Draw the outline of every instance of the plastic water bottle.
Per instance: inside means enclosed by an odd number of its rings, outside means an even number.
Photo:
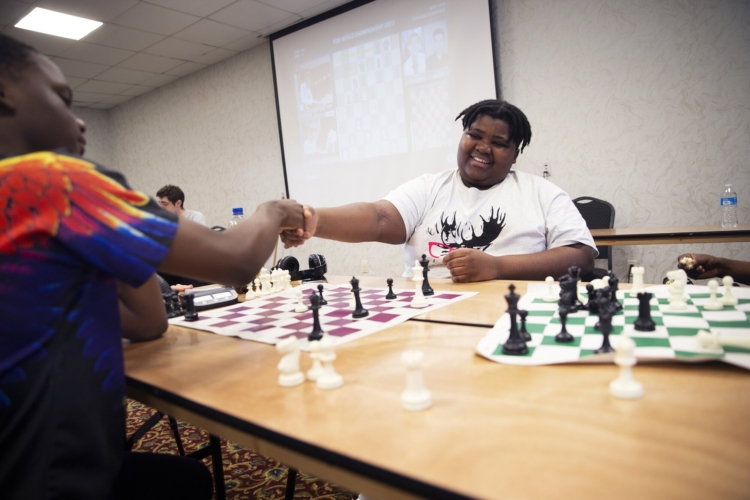
[[[243,208],[238,207],[236,208],[232,208],[232,217],[228,224],[228,228],[235,226],[244,220],[244,215]]]
[[[737,208],[737,194],[732,189],[731,184],[726,184],[723,192],[721,196],[722,218],[722,228],[731,228],[736,227],[738,223]]]

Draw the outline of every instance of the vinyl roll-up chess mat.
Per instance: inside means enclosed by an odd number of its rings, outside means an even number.
[[[309,295],[317,291],[318,283],[310,283],[226,307],[199,312],[199,320],[187,323],[182,317],[169,319],[170,324],[207,331],[222,335],[271,344],[292,336],[305,340],[313,328],[313,314],[310,310],[300,313],[295,312],[298,302],[294,291],[300,290],[303,296],[302,301],[305,306],[310,306]],[[414,290],[393,289],[398,298],[390,300],[385,298],[389,288],[361,287],[360,297],[362,305],[369,313],[367,317],[360,319],[353,319],[352,294],[350,286],[325,284],[322,297],[329,303],[320,307],[319,320],[323,331],[334,338],[336,345],[349,342],[399,324],[409,319],[476,295],[478,292],[455,292],[435,291],[433,295],[425,297],[429,306],[422,308],[412,308],[410,304],[415,294]],[[303,342],[302,350],[308,350],[307,343]]]
[[[623,308],[612,319],[613,330],[610,336],[611,346],[617,346],[619,335],[629,335],[635,342],[635,355],[639,361],[671,361],[691,362],[719,360],[750,370],[750,288],[732,287],[732,295],[738,299],[737,305],[725,306],[720,310],[706,310],[704,306],[709,302],[709,288],[705,286],[688,285],[685,289],[687,308],[680,310],[671,309],[668,299],[670,295],[666,285],[645,288],[654,295],[650,302],[650,314],[656,326],[653,332],[636,331],[633,324],[638,316],[639,301],[626,290],[618,290],[617,297]],[[518,303],[518,309],[527,310],[526,328],[533,339],[527,343],[528,353],[516,356],[503,354],[502,347],[509,335],[510,319],[506,312],[476,346],[476,353],[498,363],[529,366],[565,363],[605,363],[613,361],[615,353],[596,354],[596,350],[602,345],[603,337],[595,328],[599,316],[585,310],[568,314],[566,328],[574,337],[573,342],[565,343],[557,342],[555,337],[562,329],[557,302],[545,302],[543,298],[547,291],[547,284],[532,283]],[[717,335],[723,345],[705,347],[697,333],[702,330]],[[724,287],[719,287],[717,295],[720,300],[724,292]],[[559,287],[555,286],[555,293],[559,293]]]

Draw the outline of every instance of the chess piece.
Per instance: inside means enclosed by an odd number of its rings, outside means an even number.
[[[308,311],[308,309],[303,303],[303,296],[302,291],[298,288],[294,290],[295,297],[297,300],[297,304],[295,308],[295,312],[298,313],[303,313]]]
[[[611,382],[609,386],[609,391],[611,395],[621,399],[636,399],[643,396],[643,386],[633,378],[632,372],[632,368],[636,363],[636,358],[634,354],[635,346],[635,342],[629,336],[621,335],[617,344],[616,353],[614,361],[620,369],[618,378]]]
[[[611,306],[615,312],[623,309],[622,304],[618,301],[617,297],[617,293],[619,285],[619,279],[613,273],[609,281]]]
[[[610,305],[610,299],[606,294],[598,298],[599,314],[598,330],[602,333],[603,339],[601,347],[594,352],[600,354],[612,352],[614,350],[611,345],[609,340],[609,336],[613,329],[612,324],[612,319],[615,312]]]
[[[568,332],[566,328],[567,316],[571,312],[572,308],[563,307],[561,306],[559,310],[559,315],[562,327],[560,332],[554,337],[556,342],[566,343],[573,342],[574,338],[573,335]]]
[[[545,280],[547,287],[546,295],[542,298],[544,302],[554,302],[558,301],[559,297],[557,293],[555,293],[554,288],[554,279],[552,276],[548,276]]]
[[[521,320],[521,327],[519,333],[522,339],[526,342],[531,341],[532,338],[526,327],[526,319],[528,315],[528,311],[524,310],[518,310],[518,314]]]
[[[334,370],[333,361],[336,359],[334,339],[326,334],[319,342],[319,358],[323,365],[323,370],[317,378],[316,382],[316,386],[321,389],[328,390],[335,389],[343,385],[343,377]]]
[[[402,353],[402,361],[407,370],[406,377],[406,387],[401,396],[401,404],[404,409],[411,411],[419,411],[427,409],[432,406],[432,396],[430,391],[425,387],[421,368],[421,364],[423,357],[423,352],[416,350],[409,350]]]
[[[292,387],[304,383],[305,377],[299,368],[300,348],[297,337],[290,337],[279,341],[276,345],[277,351],[282,354],[282,358],[278,364],[278,368],[281,373],[278,378],[279,385],[283,387]]]
[[[711,279],[707,284],[710,294],[709,300],[703,306],[704,310],[712,311],[721,310],[723,309],[723,305],[721,301],[717,297],[718,281]]]
[[[575,280],[570,275],[565,275],[558,279],[561,289],[558,304],[561,308],[571,309],[576,307],[577,293],[577,285]]]
[[[253,294],[252,292],[253,298],[257,298],[261,296],[261,286],[259,278],[255,278],[253,281],[254,285]]]
[[[422,289],[422,283],[423,279],[422,272],[422,268],[419,263],[419,261],[415,261],[415,265],[412,269],[413,275],[413,281],[415,281],[415,294],[410,304],[411,307],[416,308],[423,308],[428,306],[429,304],[423,294]]]
[[[746,337],[728,337],[721,335],[720,331],[715,330],[711,332],[708,332],[700,329],[696,335],[696,339],[702,348],[717,350],[722,350],[723,345],[724,346],[738,347],[744,349],[750,349],[750,338]]]
[[[261,290],[259,295],[264,296],[271,294],[271,280],[270,282],[271,277],[267,270],[263,267],[260,274]]]
[[[428,280],[429,267],[429,262],[424,253],[422,258],[419,262],[422,267],[422,272],[423,282],[421,288],[424,296],[429,296],[434,295],[434,291],[431,287]]]
[[[308,336],[308,341],[313,341],[322,339],[323,335],[323,331],[320,324],[319,315],[319,310],[321,307],[320,303],[320,299],[317,293],[313,292],[310,296],[311,308],[313,316],[313,329]]]
[[[644,267],[635,266],[631,268],[631,272],[633,277],[633,285],[629,293],[630,297],[636,297],[640,293],[645,292],[643,277],[644,273]]]
[[[355,308],[352,314],[352,318],[358,319],[366,317],[369,315],[369,311],[363,308],[361,301],[360,296],[359,280],[354,276],[350,282],[352,288],[351,290],[354,296],[355,302]]]
[[[510,292],[504,296],[508,304],[508,313],[510,317],[510,329],[508,338],[502,348],[502,353],[508,355],[523,355],[528,353],[528,348],[525,341],[521,337],[517,326],[516,317],[518,312],[517,305],[520,296],[515,293],[515,287],[512,283],[509,287]]]
[[[312,367],[306,372],[306,376],[307,380],[313,381],[317,381],[318,377],[322,374],[323,370],[323,366],[320,360],[320,340],[309,341],[310,357],[312,361]]]
[[[668,291],[670,292],[669,302],[670,310],[683,310],[687,309],[687,304],[684,299],[684,289],[686,285],[686,277],[684,278],[676,276],[668,287]],[[669,276],[672,271],[666,274]],[[684,271],[680,270],[684,275]]]
[[[647,292],[638,293],[637,297],[639,301],[638,310],[638,316],[634,323],[634,329],[637,331],[655,331],[655,323],[651,316],[651,310],[650,301],[653,295],[653,294]]]
[[[725,276],[722,281],[724,288],[724,294],[721,300],[721,304],[728,306],[733,306],[738,304],[738,299],[732,295],[732,289],[734,281],[731,276]]]
[[[386,300],[393,300],[397,298],[397,295],[394,293],[392,288],[393,284],[393,279],[389,278],[387,280],[388,290],[389,290],[386,296],[385,297]]]
[[[193,294],[184,294],[183,299],[185,303],[184,310],[184,320],[190,322],[196,321],[200,318],[195,309],[194,296]]]
[[[320,297],[320,305],[326,305],[328,304],[327,300],[325,300],[323,296],[323,292],[324,286],[321,284],[320,283],[317,287],[318,292]]]
[[[578,284],[580,281],[580,268],[576,265],[572,265],[568,270],[569,275],[572,282],[571,288],[574,293],[573,304],[575,310],[582,310],[586,309],[582,302],[578,288]]]
[[[588,297],[587,306],[588,311],[593,314],[597,314],[598,312],[597,290],[592,282],[586,286],[587,293]]]

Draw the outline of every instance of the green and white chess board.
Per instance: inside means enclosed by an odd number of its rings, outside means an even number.
[[[689,362],[719,360],[750,369],[750,348],[726,345],[715,349],[702,347],[696,337],[697,331],[719,332],[722,339],[750,339],[750,288],[732,288],[732,293],[738,300],[738,304],[715,311],[705,310],[703,306],[709,299],[709,287],[689,285],[684,290],[689,297],[687,309],[679,311],[670,310],[666,285],[646,288],[654,295],[650,303],[652,318],[657,326],[654,332],[635,331],[633,324],[638,315],[638,299],[621,290],[617,297],[624,307],[612,320],[613,330],[609,337],[611,345],[616,346],[620,335],[629,335],[636,343],[635,356],[641,361],[653,361],[672,360]],[[602,344],[602,335],[594,327],[599,317],[584,310],[568,315],[566,330],[575,337],[572,343],[559,343],[554,339],[561,329],[557,302],[545,302],[542,298],[546,293],[546,284],[531,283],[527,292],[519,301],[518,308],[528,311],[526,327],[533,339],[527,343],[529,353],[519,356],[503,355],[501,349],[509,334],[510,318],[506,312],[476,347],[478,355],[500,363],[529,366],[577,362],[582,363],[613,362],[614,353],[600,354],[594,353]],[[723,287],[719,287],[719,299],[723,294]],[[520,317],[517,321],[520,329]]]

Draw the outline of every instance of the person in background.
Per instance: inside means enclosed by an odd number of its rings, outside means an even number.
[[[701,279],[722,278],[728,275],[732,277],[735,282],[750,285],[750,262],[735,260],[703,254],[684,253],[677,258],[678,264],[678,268],[683,269],[690,278],[695,279]]]
[[[448,62],[445,40],[445,34],[443,28],[437,28],[432,32],[432,36],[434,51],[434,53],[427,58],[427,70],[434,70],[446,66]]]
[[[159,203],[164,210],[202,225],[206,227],[209,227],[205,217],[202,213],[194,210],[185,209],[184,205],[185,199],[184,193],[178,186],[172,185],[165,185],[156,194]]]

